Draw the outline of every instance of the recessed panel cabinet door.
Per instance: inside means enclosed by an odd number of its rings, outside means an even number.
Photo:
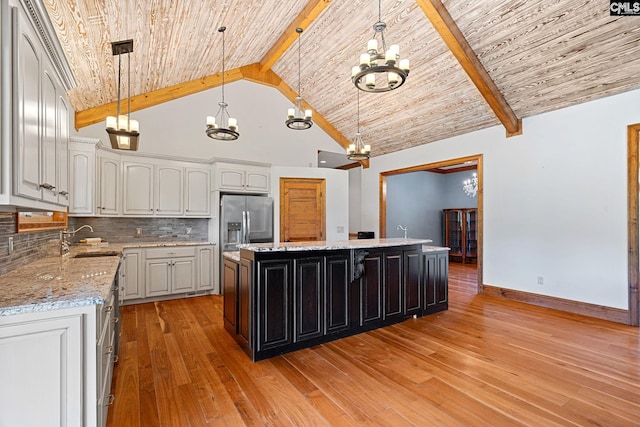
[[[56,112],[57,101],[56,88],[56,82],[52,72],[52,68],[46,59],[42,61],[44,67],[41,80],[42,88],[41,100],[42,104],[41,137],[41,174],[42,200],[48,202],[57,203],[58,199],[57,190],[57,137],[56,130],[58,118]]]
[[[292,340],[291,319],[291,280],[290,269],[291,262],[287,260],[274,260],[258,262],[259,288],[258,295],[257,344],[257,351],[263,351],[290,344]]]
[[[207,169],[185,168],[185,179],[186,183],[185,188],[185,216],[210,216],[211,212],[210,199],[210,171]]]
[[[145,288],[143,279],[142,262],[142,250],[140,249],[133,250],[127,249],[123,255],[122,265],[120,269],[121,277],[121,290],[120,297],[125,300],[145,297]]]
[[[120,170],[120,158],[100,157],[100,164],[99,200],[97,213],[100,215],[118,215],[120,212],[120,195],[119,190],[121,181]]]
[[[158,165],[156,168],[156,202],[155,213],[159,215],[166,215],[181,216],[183,212],[183,168],[174,166]],[[128,194],[130,190],[124,190]]]
[[[80,426],[85,425],[83,418],[83,319],[82,315],[77,315],[57,318],[20,323],[0,327],[0,426],[48,426],[55,425]],[[85,359],[84,363],[92,363]]]
[[[16,172],[14,194],[35,199],[41,199],[40,174],[40,142],[41,134],[40,119],[42,112],[40,99],[41,83],[41,57],[38,45],[38,37],[23,13],[18,13],[18,26],[15,45],[17,60],[14,72],[14,77],[17,87],[16,105],[17,121],[16,135],[17,139],[17,152],[14,161]]]
[[[63,206],[69,206],[69,169],[68,165],[69,153],[69,106],[66,101],[62,96],[58,96],[57,101],[57,113],[58,117],[57,136],[57,181],[58,203]]]
[[[172,278],[172,293],[182,293],[195,291],[196,277],[196,273],[195,258],[177,258],[172,260],[173,277]]]
[[[156,260],[150,261],[146,261],[145,279],[146,287],[146,297],[149,297],[161,295],[167,295],[171,293],[171,277],[172,273],[171,264],[171,260]]]
[[[326,334],[333,333],[348,329],[349,325],[349,285],[350,281],[349,270],[350,259],[349,254],[326,257],[325,266],[326,318]]]
[[[360,280],[360,324],[361,326],[370,322],[378,321],[383,319],[383,273],[382,269],[383,261],[383,252],[372,252],[365,257],[363,263],[364,269],[364,273]]]
[[[298,342],[317,337],[322,336],[324,332],[324,312],[323,259],[320,257],[294,259],[295,280],[294,287],[294,295],[295,305],[294,342]]]
[[[154,169],[153,164],[141,163],[123,162],[123,176],[124,174],[123,187],[124,196],[123,211],[123,215],[141,215],[148,216],[154,213],[153,209],[154,203],[153,199],[154,177]]]
[[[404,296],[403,287],[404,286],[402,265],[403,251],[395,251],[393,252],[386,252],[384,256],[384,319],[403,316],[404,307],[403,300]]]

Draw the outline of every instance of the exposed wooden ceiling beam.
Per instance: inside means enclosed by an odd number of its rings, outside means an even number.
[[[265,55],[260,62],[262,71],[270,70],[273,65],[296,40],[298,36],[296,32],[296,28],[301,28],[304,30],[309,26],[311,22],[317,18],[320,14],[329,4],[332,0],[310,0],[300,13],[290,24],[278,40]]]
[[[169,101],[216,87],[222,84],[222,72],[199,79],[190,81],[154,91],[147,93],[131,97],[131,112],[147,108]],[[115,115],[117,108],[117,102],[114,102],[82,111],[75,112],[75,126],[76,130],[99,122],[103,120],[109,115]],[[242,75],[239,68],[225,71],[225,84],[229,83],[242,79]]]
[[[502,94],[493,81],[451,16],[440,0],[415,0],[419,5],[434,27],[480,92],[505,128],[508,136],[518,135],[522,133],[522,122],[514,113]]]
[[[262,64],[256,63],[239,68],[245,81],[246,80],[276,88],[288,99],[294,104],[296,101],[297,93],[288,85],[274,72],[270,69],[265,71],[262,70]],[[319,127],[339,144],[346,149],[351,142],[328,121],[320,114],[308,103],[302,99],[302,105],[303,109],[310,109],[314,111],[313,118],[314,123]],[[369,166],[369,161],[360,162],[365,169]]]

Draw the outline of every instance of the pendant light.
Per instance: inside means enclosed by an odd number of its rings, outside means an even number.
[[[108,133],[111,145],[113,149],[137,151],[139,143],[139,122],[130,118],[131,107],[130,90],[131,83],[130,64],[130,53],[133,52],[133,39],[112,42],[112,52],[114,56],[118,55],[118,84],[117,107],[117,116],[108,116],[106,119],[106,132]],[[121,55],[127,53],[128,65],[128,92],[127,115],[121,115]]]
[[[352,67],[352,81],[357,88],[363,91],[370,92],[386,92],[399,88],[405,81],[409,73],[409,59],[400,59],[399,46],[394,44],[387,49],[384,33],[387,24],[381,21],[381,0],[378,0],[379,6],[378,21],[373,25],[374,33],[373,38],[368,41],[367,48],[367,52],[360,55],[360,65]],[[377,41],[379,35],[380,43]]]
[[[300,40],[303,29],[297,27],[296,31],[298,34],[298,94],[294,108],[288,108],[288,118],[285,123],[290,129],[301,130],[309,129],[313,124],[311,119],[312,115],[311,109],[303,110],[302,105],[301,89],[300,46]]]
[[[359,97],[360,91],[357,91],[357,132],[355,137],[353,141],[349,146],[347,150],[347,159],[355,161],[361,161],[366,160],[370,158],[371,146],[364,144],[360,131],[360,127],[359,114],[360,111],[359,106]]]
[[[218,32],[222,33],[222,85],[221,83],[222,100],[218,103],[219,109],[216,116],[207,116],[207,122],[206,135],[213,139],[230,141],[233,140],[237,140],[239,136],[237,122],[235,118],[231,118],[227,110],[228,105],[225,101],[224,96],[225,62],[225,40],[224,33],[227,27],[223,26],[218,28]]]

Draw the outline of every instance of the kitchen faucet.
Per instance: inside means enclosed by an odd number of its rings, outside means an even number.
[[[74,235],[79,231],[87,227],[92,233],[94,230],[90,225],[83,225],[76,229],[71,231],[65,230],[60,231],[60,255],[63,256],[68,254],[70,249],[69,248],[69,244],[67,240],[67,236]]]
[[[404,233],[404,239],[406,239],[408,238],[407,234],[408,228],[406,227],[401,226],[403,225],[398,225],[397,228],[397,230],[402,230]]]

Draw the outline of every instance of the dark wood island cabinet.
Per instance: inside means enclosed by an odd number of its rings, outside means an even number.
[[[240,255],[224,256],[224,326],[251,358],[255,361],[399,322],[409,317],[417,317],[447,309],[447,248],[425,246],[428,240],[406,239],[371,239],[345,242],[320,242],[240,245]]]

